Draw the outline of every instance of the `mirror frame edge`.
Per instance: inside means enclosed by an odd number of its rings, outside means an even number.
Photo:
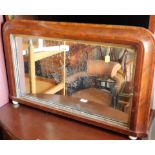
[[[69,36],[73,39],[81,38],[80,40],[86,39],[85,35],[89,38],[88,41],[92,39],[99,37],[102,41],[109,42],[121,43],[134,45],[138,50],[137,52],[141,53],[139,61],[144,65],[139,65],[139,70],[138,77],[140,85],[137,86],[136,97],[134,103],[132,106],[130,126],[129,129],[122,129],[122,127],[112,126],[108,124],[104,123],[98,123],[88,119],[84,120],[84,118],[74,116],[73,120],[74,119],[88,123],[108,129],[123,133],[129,135],[141,137],[146,135],[149,122],[149,115],[151,110],[149,101],[150,101],[151,92],[150,88],[152,84],[153,78],[153,74],[152,70],[154,69],[154,62],[153,58],[147,58],[154,54],[152,51],[155,51],[154,39],[152,34],[147,30],[143,28],[134,27],[128,26],[119,26],[88,24],[67,23],[35,21],[16,20],[12,20],[5,23],[3,30],[3,34],[5,49],[5,56],[7,64],[7,69],[8,79],[12,78],[9,82],[10,94],[10,99],[16,100],[23,104],[31,106],[51,112],[48,108],[40,106],[35,103],[32,105],[22,99],[16,98],[15,85],[15,81],[14,76],[13,69],[11,65],[12,61],[11,51],[10,42],[10,34],[20,34],[41,36],[50,37],[54,34],[56,36],[60,36],[64,37]],[[149,83],[148,91],[143,92],[139,87],[146,86],[143,79],[141,79],[144,74],[151,75],[148,79]],[[68,30],[61,34],[62,30],[66,30],[65,26],[69,26],[72,30],[79,29],[77,31],[81,33],[77,35],[77,33],[72,35],[68,33],[72,31]],[[140,108],[140,105],[142,105],[145,103],[139,101],[144,97],[141,96],[147,92],[149,94],[145,96],[144,101],[148,101],[147,108]],[[144,125],[137,123],[141,120],[145,121]],[[61,115],[66,115],[66,117],[71,117],[74,115],[63,114],[59,114]],[[151,60],[151,62],[143,62],[146,58]],[[149,66],[148,72],[147,74],[144,67]],[[57,29],[59,32],[57,34],[53,33],[55,30],[52,29]],[[27,24],[33,26],[29,30]],[[53,32],[49,34],[49,30],[53,31]],[[104,31],[104,33],[99,33],[99,31]],[[147,114],[147,117],[142,115]],[[136,69],[137,67],[137,60],[136,62]],[[42,29],[46,27],[48,29]],[[152,66],[150,69],[150,65]]]

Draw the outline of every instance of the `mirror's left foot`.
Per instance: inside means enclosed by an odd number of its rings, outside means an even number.
[[[139,137],[129,136],[128,136],[130,140],[137,140],[138,138]]]

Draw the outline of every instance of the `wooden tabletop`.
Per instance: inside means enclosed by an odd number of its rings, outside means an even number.
[[[12,138],[13,139],[20,139],[24,140],[37,139],[66,140],[120,140],[124,140],[128,139],[128,137],[124,135],[119,134],[106,130],[89,125],[76,121],[69,119],[56,115],[39,110],[28,107],[23,105],[15,106],[13,104],[9,103],[4,106],[0,108],[0,122],[1,128],[7,132]],[[155,119],[153,124],[152,124],[148,139],[155,139]]]

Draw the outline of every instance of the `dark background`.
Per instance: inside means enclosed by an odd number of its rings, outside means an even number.
[[[123,25],[138,26],[146,28],[148,28],[149,20],[150,15],[38,15],[38,20],[51,21],[68,22],[88,23],[102,24],[119,25]]]

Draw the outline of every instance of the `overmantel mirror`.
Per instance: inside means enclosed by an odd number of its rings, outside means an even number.
[[[5,54],[6,58],[10,90],[10,97],[14,103],[18,102],[24,104],[51,112],[84,122],[132,136],[139,137],[146,136],[149,124],[151,113],[151,105],[150,103],[153,74],[153,64],[154,42],[152,34],[143,28],[119,26],[113,26],[86,24],[69,23],[22,21],[15,20],[6,23],[3,30],[5,45]]]

